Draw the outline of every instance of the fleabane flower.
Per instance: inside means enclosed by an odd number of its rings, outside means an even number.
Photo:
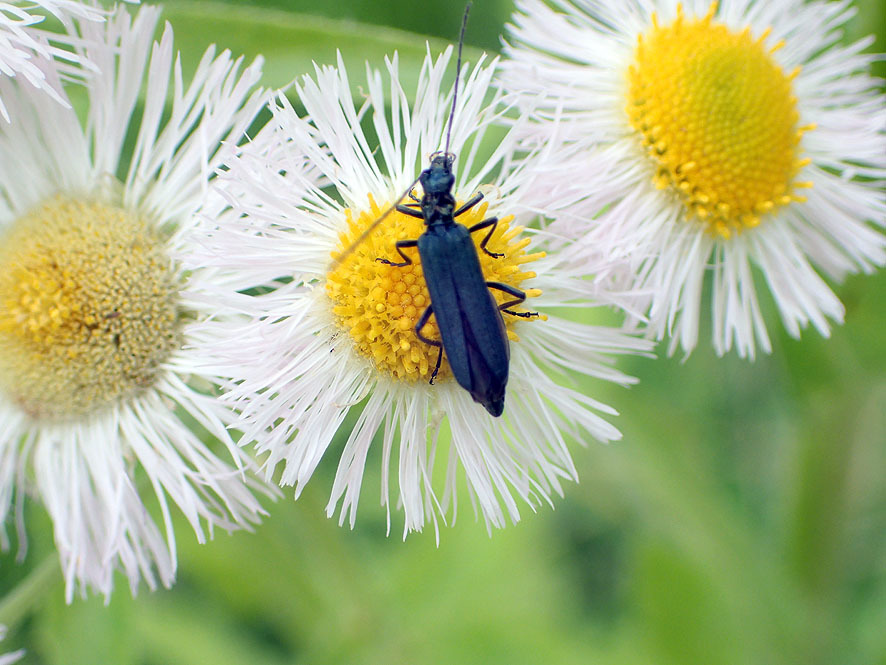
[[[538,103],[537,121],[523,138],[530,143],[554,140],[561,158],[560,170],[537,182],[538,190],[565,201],[554,228],[593,250],[632,261],[632,288],[648,294],[649,331],[658,339],[670,336],[669,351],[695,348],[707,273],[711,272],[713,346],[720,355],[734,347],[740,355],[753,357],[756,349],[772,350],[754,277],[764,280],[788,333],[796,338],[809,323],[827,337],[831,321],[842,322],[845,309],[826,281],[858,271],[870,272],[885,262],[886,99],[869,69],[876,56],[863,53],[871,39],[841,46],[842,28],[854,12],[848,2],[732,0],[711,4],[705,0],[610,3],[587,0],[518,0],[506,52],[504,84],[515,95]]]
[[[132,17],[121,9],[102,23],[82,23],[75,35],[83,56],[100,67],[101,74],[87,78],[88,109],[83,127],[73,109],[46,103],[38,90],[16,79],[0,78],[0,89],[13,121],[0,127],[0,508],[6,518],[17,495],[36,495],[51,515],[69,601],[77,588],[111,594],[115,568],[124,571],[134,592],[142,578],[151,587],[171,584],[176,570],[172,512],[177,505],[202,540],[216,528],[234,529],[254,523],[263,511],[252,491],[261,484],[245,476],[249,462],[227,433],[220,404],[197,367],[189,343],[192,327],[211,314],[200,295],[206,272],[193,267],[186,272],[178,258],[193,246],[194,212],[227,148],[237,142],[265,100],[254,87],[260,74],[258,63],[245,69],[227,53],[206,52],[190,84],[185,86],[174,54],[172,29],[167,25],[159,42],[153,42],[159,10],[145,7]],[[218,438],[224,453],[220,458],[203,439]],[[46,68],[46,77],[58,85],[57,70]]]
[[[396,484],[395,502],[404,512],[404,534],[455,516],[457,483],[466,483],[474,506],[491,528],[519,518],[518,499],[534,506],[561,491],[561,481],[576,477],[566,441],[618,439],[620,433],[599,414],[613,415],[613,410],[577,390],[565,370],[622,384],[632,381],[611,366],[613,355],[648,350],[648,344],[613,329],[576,323],[554,313],[571,305],[580,288],[555,255],[545,256],[515,222],[514,213],[529,207],[519,199],[523,173],[509,168],[512,143],[499,126],[505,111],[491,85],[495,63],[463,69],[450,137],[447,127],[454,90],[442,82],[452,57],[450,48],[437,58],[426,56],[411,106],[401,85],[397,57],[386,61],[387,75],[368,69],[364,103],[355,108],[344,66],[319,68],[294,87],[308,115],[301,119],[282,95],[272,107],[273,120],[216,181],[218,200],[207,212],[212,229],[205,253],[192,255],[196,261],[241,276],[218,288],[216,309],[246,316],[241,325],[209,320],[202,329],[207,370],[233,379],[224,396],[239,410],[244,442],[252,440],[269,478],[278,470],[280,483],[300,492],[326,454],[340,458],[326,513],[354,524],[369,448],[376,445],[381,467],[382,502],[391,518],[390,484]],[[508,290],[526,293],[526,301],[512,304],[502,316],[510,344],[509,380],[501,418],[492,415],[500,406],[492,399],[485,410],[453,377],[446,355],[432,385],[439,348],[420,339],[414,329],[432,304],[416,248],[402,248],[410,264],[399,266],[378,261],[404,262],[394,244],[423,234],[424,220],[394,210],[364,239],[362,234],[412,188],[404,202],[417,210],[422,191],[415,179],[432,154],[444,161],[446,148],[454,157],[454,196],[460,206],[482,190],[488,196],[456,219],[468,228],[496,215],[498,223],[471,234],[486,280],[500,285],[489,289],[500,306],[516,298]],[[435,314],[421,331],[427,340],[439,341]],[[478,369],[474,379],[483,382],[493,373]],[[468,352],[477,352],[486,341],[477,337]],[[478,247],[489,233],[488,253]],[[488,141],[490,157],[482,157],[484,141]]]
[[[48,14],[54,17],[70,30],[72,20],[103,21],[106,12],[94,4],[75,0],[30,0],[25,1],[0,2],[0,73],[5,76],[18,77],[63,104],[67,103],[60,88],[45,72],[45,61],[56,60],[56,65],[65,75],[76,76],[83,71],[79,68],[90,64],[73,48],[69,33],[53,33],[41,28]],[[9,114],[0,95],[0,114],[8,122]]]

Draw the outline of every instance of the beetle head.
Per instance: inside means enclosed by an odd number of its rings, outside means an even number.
[[[422,172],[419,179],[425,194],[430,194],[435,195],[447,193],[451,193],[455,180],[452,171],[452,166],[455,156],[451,153],[440,152],[432,154],[430,166]]]

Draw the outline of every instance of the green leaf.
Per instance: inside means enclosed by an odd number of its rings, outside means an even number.
[[[384,68],[384,57],[398,52],[401,72],[417,73],[428,50],[433,54],[440,53],[451,43],[394,28],[254,7],[242,7],[216,2],[192,2],[182,1],[164,8],[164,16],[173,26],[176,36],[176,46],[181,52],[185,71],[192,71],[209,44],[214,43],[220,48],[228,48],[236,55],[242,54],[251,59],[259,55],[265,57],[263,85],[275,88],[283,87],[301,75],[314,72],[314,64],[335,64],[338,50],[349,72],[353,92],[358,93],[367,60],[373,68]],[[482,52],[466,46],[464,58],[475,63]],[[407,76],[403,84],[407,94],[414,94],[416,76]]]

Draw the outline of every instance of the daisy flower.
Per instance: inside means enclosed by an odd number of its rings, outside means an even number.
[[[152,41],[160,12],[144,7],[135,17],[119,10],[102,23],[83,23],[75,35],[83,54],[102,72],[85,80],[89,105],[83,127],[73,109],[45,102],[41,92],[17,79],[0,78],[0,90],[12,119],[0,129],[0,361],[0,517],[6,517],[25,492],[40,499],[51,516],[69,602],[76,588],[111,594],[114,569],[125,572],[134,593],[141,578],[152,588],[173,583],[176,551],[170,510],[177,505],[203,542],[207,531],[246,527],[263,512],[244,473],[248,463],[223,426],[222,405],[212,396],[189,348],[192,327],[211,313],[200,298],[201,284],[211,278],[198,268],[187,274],[176,259],[193,245],[194,213],[207,187],[207,178],[226,153],[221,142],[237,142],[265,100],[253,87],[260,75],[258,63],[241,71],[241,61],[208,49],[188,87],[173,53],[173,33],[167,24],[159,42]],[[202,440],[217,437],[231,461],[220,459]],[[57,71],[47,66],[46,79],[58,86]],[[165,107],[171,86],[171,107]]]
[[[37,27],[49,13],[70,29],[72,18],[94,21],[104,20],[105,12],[96,6],[75,0],[31,0],[27,2],[0,2],[0,73],[13,77],[20,77],[31,85],[46,92],[59,103],[66,103],[60,87],[47,77],[41,61],[55,59],[59,62],[58,66],[65,75],[78,75],[77,65],[88,66],[88,62],[72,49],[69,35],[50,32]],[[0,114],[7,122],[10,116],[0,96]]]
[[[530,247],[532,239],[515,226],[513,212],[529,208],[519,197],[523,173],[507,168],[512,144],[499,126],[504,110],[491,86],[496,63],[464,69],[450,136],[447,127],[454,89],[442,83],[451,62],[451,47],[435,60],[426,55],[412,106],[401,88],[397,57],[386,61],[387,75],[368,69],[363,104],[355,108],[345,66],[323,67],[294,86],[308,116],[300,118],[282,94],[272,108],[273,120],[214,183],[219,197],[207,214],[213,228],[204,255],[193,254],[192,259],[242,276],[217,288],[215,309],[246,316],[242,324],[208,320],[201,332],[209,371],[234,379],[224,396],[239,410],[244,442],[253,439],[269,480],[282,464],[278,481],[299,493],[331,446],[339,461],[326,513],[354,525],[363,475],[372,443],[380,449],[382,501],[391,522],[390,484],[397,483],[396,503],[404,512],[404,535],[425,525],[456,516],[456,485],[466,483],[475,508],[491,527],[519,519],[518,499],[534,506],[561,491],[561,481],[576,478],[567,445],[569,439],[613,441],[620,433],[599,414],[612,415],[614,410],[576,390],[565,370],[622,384],[633,381],[611,367],[612,355],[648,350],[648,344],[609,328],[580,324],[553,313],[571,305],[581,288],[556,258]],[[376,259],[401,260],[394,243],[421,235],[424,221],[394,210],[360,243],[362,233],[409,190],[417,198],[416,174],[447,146],[455,158],[454,195],[460,205],[482,189],[487,198],[457,218],[468,228],[495,214],[499,220],[486,246],[496,257],[477,249],[485,278],[525,292],[528,300],[514,307],[517,313],[540,312],[539,317],[503,316],[510,342],[510,378],[502,417],[494,417],[454,380],[446,358],[431,385],[439,348],[422,342],[413,330],[431,302],[416,250],[406,248],[410,266],[386,265]],[[434,317],[422,331],[426,338],[439,339]],[[499,305],[514,297],[491,289]],[[477,246],[489,231],[472,234]],[[493,154],[481,158],[486,140]]]
[[[632,287],[648,294],[649,331],[658,339],[670,336],[669,351],[689,352],[697,345],[698,325],[707,272],[711,273],[713,344],[718,355],[735,348],[741,356],[753,357],[756,349],[772,350],[755,280],[764,280],[788,333],[796,338],[809,323],[827,337],[831,321],[842,323],[844,308],[827,282],[857,271],[870,272],[885,262],[886,100],[869,68],[877,56],[863,53],[871,39],[841,46],[842,28],[853,13],[848,1],[755,0],[613,3],[590,0],[517,0],[502,81],[510,91],[525,98],[545,96],[524,141],[549,142],[555,125],[561,171],[538,183],[539,190],[571,202],[553,226],[595,252],[601,248],[632,261]]]

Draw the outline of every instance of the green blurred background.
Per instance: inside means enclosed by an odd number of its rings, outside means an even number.
[[[718,360],[705,342],[689,359],[627,359],[620,366],[642,382],[629,390],[588,382],[590,394],[618,408],[623,441],[572,448],[581,482],[566,486],[566,497],[490,537],[470,511],[464,491],[459,524],[443,530],[438,548],[432,528],[402,543],[396,514],[391,538],[384,535],[384,513],[378,505],[378,453],[370,457],[356,530],[341,528],[322,513],[337,462],[331,453],[297,503],[287,493],[255,533],[217,534],[213,542],[199,547],[186,524],[178,524],[179,572],[175,588],[131,597],[122,577],[109,604],[97,597],[66,606],[48,521],[40,505],[25,505],[30,543],[24,563],[15,562],[15,549],[0,557],[0,619],[13,623],[0,652],[26,646],[25,663],[61,665],[221,665],[245,663],[409,663],[780,664],[886,665],[886,272],[851,278],[837,289],[846,306],[846,321],[827,341],[811,330],[793,341],[772,324],[774,352],[751,363],[730,356]],[[339,46],[359,83],[365,57],[380,67],[381,55],[400,48],[405,72],[423,55],[425,35],[435,36],[434,49],[454,39],[463,7],[460,3],[362,0],[231,2],[223,3],[168,2],[165,7],[188,66],[210,42],[267,59],[265,84],[278,87],[310,68],[310,61],[331,62]],[[512,5],[505,0],[476,1],[466,39],[469,48],[495,50]],[[886,51],[886,2],[863,0],[849,38],[879,31],[876,50]],[[776,321],[770,302],[767,321]]]

